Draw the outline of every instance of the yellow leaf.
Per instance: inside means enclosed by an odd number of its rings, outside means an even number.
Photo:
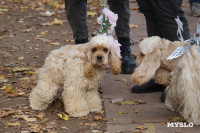
[[[8,85],[7,84],[5,89],[7,93],[14,93],[16,91],[12,89],[12,86]]]
[[[53,42],[48,44],[52,45],[60,45],[60,43],[58,42]]]
[[[174,117],[170,120],[173,122],[184,122],[185,121],[183,117]]]
[[[60,118],[64,120],[69,120],[69,116],[63,113],[61,114],[57,113],[57,114],[59,117]]]
[[[0,79],[5,79],[5,76],[4,75],[0,75]]]
[[[16,123],[7,123],[8,128],[9,127],[16,126],[20,126],[20,123],[18,122],[14,122]]]
[[[90,126],[95,127],[97,126],[97,124],[93,122],[89,123],[85,123],[86,126]]]
[[[28,116],[24,115],[20,117],[22,119],[29,122],[34,122],[38,120],[35,118],[28,118]]]
[[[32,75],[36,73],[33,71],[29,71],[29,75],[30,73]]]
[[[105,113],[103,112],[105,111],[100,111],[95,113],[101,114]]]
[[[95,120],[101,120],[103,118],[100,116],[95,116]]]
[[[87,16],[92,16],[92,17],[97,15],[97,12],[89,11],[87,11]]]
[[[63,21],[59,20],[56,18],[55,17],[53,22],[50,23],[53,25],[63,25]]]
[[[44,32],[39,33],[42,35],[46,35],[46,33]]]
[[[135,101],[126,100],[126,101],[121,102],[121,105],[135,105],[136,104]]]
[[[19,59],[17,60],[23,60],[25,58],[22,56],[17,58]]]
[[[130,24],[129,27],[132,28],[138,28],[139,26],[138,25]]]
[[[9,11],[9,9],[1,8],[0,7],[0,12],[5,12]]]
[[[118,112],[118,114],[128,114],[128,112]]]
[[[146,130],[147,128],[148,127],[138,126],[140,127],[136,127],[136,129],[142,130]]]
[[[130,8],[130,10],[139,10],[139,8],[137,7],[132,7],[134,8]]]

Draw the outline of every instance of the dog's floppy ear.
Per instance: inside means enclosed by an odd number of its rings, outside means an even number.
[[[110,68],[113,74],[115,75],[120,74],[121,70],[121,62],[119,58],[113,45],[111,45],[110,55],[110,59],[109,62]]]
[[[159,48],[154,49],[151,53],[145,55],[144,59],[143,59],[141,64],[137,67],[132,75],[132,78],[133,82],[137,84],[137,85],[141,85],[147,82],[153,77],[154,77],[156,71],[160,66],[160,64],[161,52]]]
[[[86,48],[84,52],[86,56],[85,65],[85,76],[88,77],[93,77],[95,75],[95,71],[91,61],[92,59],[91,60],[92,56],[91,58],[92,54],[91,51],[90,46]]]

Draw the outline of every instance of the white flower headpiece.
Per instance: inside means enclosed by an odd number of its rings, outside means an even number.
[[[118,18],[118,15],[114,13],[107,8],[104,8],[103,11],[103,15],[102,15],[99,17],[97,19],[98,24],[101,24],[100,30],[97,33],[97,35],[101,35],[99,34],[107,36],[109,38],[110,42],[114,47],[116,51],[118,56],[121,57],[120,52],[121,52],[120,48],[121,44],[117,43],[119,42],[113,38],[113,36],[107,34],[111,34],[113,32],[115,25],[116,27],[116,22]]]

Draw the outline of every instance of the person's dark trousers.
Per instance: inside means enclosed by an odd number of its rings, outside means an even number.
[[[73,32],[73,38],[75,39],[75,43],[77,44],[84,43],[88,42],[88,34],[87,17],[87,0],[65,0],[65,7],[68,21]]]
[[[175,18],[179,17],[179,18],[183,24],[183,30],[182,35],[185,40],[189,39],[190,37],[188,23],[181,8],[182,2],[182,0],[137,0],[139,7],[140,13],[141,11],[144,15],[146,20],[147,31],[148,37],[155,36],[160,36],[161,38],[165,38],[171,41],[174,41],[179,40],[177,34],[178,27]],[[143,93],[150,92],[149,88],[153,90],[151,91],[161,91],[163,90],[163,86],[155,83],[154,80],[150,81],[144,85],[140,86],[134,86],[131,90],[132,93]],[[165,95],[163,92],[160,98],[160,99],[163,103],[165,99]]]
[[[131,50],[130,47],[130,29],[129,25],[130,21],[130,15],[129,0],[108,0],[108,3],[111,10],[112,11],[117,14],[118,14],[117,26],[115,28],[116,35],[118,39],[118,41],[122,46],[119,48],[121,49],[122,61],[121,70],[123,74],[132,74],[135,68],[136,68],[136,64],[132,56]]]

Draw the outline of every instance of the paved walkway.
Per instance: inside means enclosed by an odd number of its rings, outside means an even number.
[[[168,119],[178,116],[178,114],[172,112],[167,109],[164,104],[160,102],[159,97],[160,99],[161,92],[152,93],[144,94],[136,94],[130,93],[131,88],[135,85],[131,80],[131,75],[125,75],[121,74],[117,76],[112,75],[112,73],[107,72],[104,79],[102,86],[104,103],[105,107],[106,117],[109,121],[107,127],[109,133],[120,132],[127,133],[137,131],[136,127],[142,126],[148,128],[142,132],[146,133],[200,133],[200,126],[195,126],[191,128],[171,127],[167,127],[166,123],[171,121]],[[145,20],[143,15],[137,11],[131,11],[131,24],[137,24],[140,28],[131,29],[131,38],[135,41],[140,41],[142,38],[147,36],[146,31]],[[184,5],[187,7],[183,7],[184,10],[189,23],[189,26],[191,31],[191,35],[193,35],[196,27],[196,23],[199,19],[189,16],[189,3],[186,1],[184,1]],[[133,105],[120,105],[111,103],[111,99],[122,98],[125,100],[134,100],[138,99],[146,102],[145,104]],[[133,53],[138,53],[138,44],[131,47]],[[131,1],[131,7],[137,7],[136,3]],[[126,113],[127,114],[123,114],[123,112]]]

